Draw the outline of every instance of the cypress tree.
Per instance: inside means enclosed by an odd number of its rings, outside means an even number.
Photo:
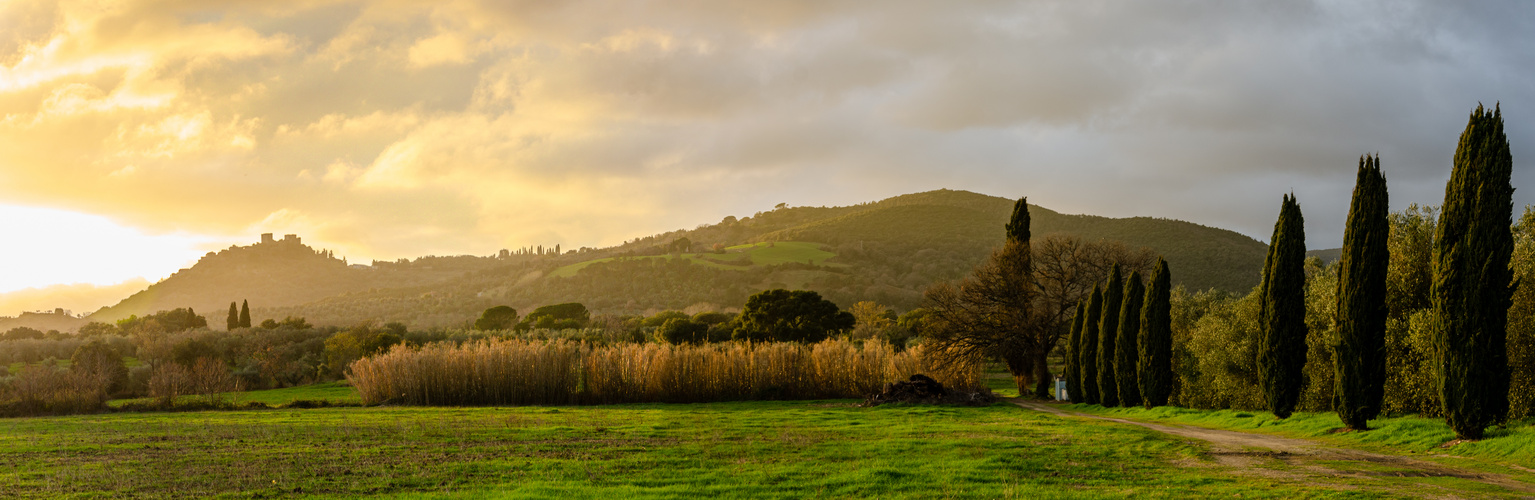
[[[240,326],[238,309],[235,302],[231,302],[226,320],[227,330],[231,331],[239,328]]]
[[[1139,333],[1141,328],[1140,323],[1145,290],[1139,271],[1133,271],[1126,284],[1118,325],[1118,335],[1116,341],[1115,366],[1118,395],[1121,406],[1130,407],[1142,404],[1141,395],[1139,390],[1137,373]]]
[[[251,328],[251,318],[247,300],[242,300],[239,316],[239,322],[241,327],[246,328]]]
[[[1078,361],[1081,350],[1081,338],[1086,306],[1083,302],[1079,302],[1076,308],[1065,356],[1065,374],[1067,395],[1072,403],[1081,403],[1085,401],[1081,393],[1081,371]]]
[[[1389,255],[1387,244],[1389,234],[1388,215],[1389,210],[1387,187],[1376,157],[1361,157],[1344,236],[1336,296],[1336,319],[1337,337],[1334,344],[1335,408],[1343,422],[1352,429],[1367,430],[1367,421],[1378,416],[1383,401],[1385,377],[1386,284]]]
[[[1078,353],[1078,364],[1080,375],[1080,384],[1084,402],[1088,404],[1097,404],[1101,402],[1098,389],[1097,372],[1097,358],[1099,331],[1099,319],[1102,309],[1103,296],[1100,286],[1096,284],[1086,307],[1080,336],[1081,344]]]
[[[1015,204],[1014,209],[1009,221],[1005,226],[1008,240],[1017,242],[1028,243],[1030,240],[1030,215],[1028,211],[1026,197],[1019,199]]]
[[[1142,314],[1139,344],[1138,381],[1144,407],[1149,408],[1166,405],[1171,394],[1173,381],[1170,291],[1170,273],[1164,259],[1159,258],[1157,266],[1151,277],[1145,296]]]
[[[1276,417],[1286,418],[1292,414],[1299,400],[1308,348],[1306,341],[1308,329],[1305,323],[1305,282],[1304,267],[1305,251],[1303,217],[1293,195],[1285,195],[1271,241],[1261,288],[1260,317],[1260,336],[1257,357],[1258,382],[1270,409]]]
[[[1122,306],[1123,298],[1124,284],[1119,264],[1114,264],[1109,279],[1104,289],[1102,311],[1099,327],[1099,337],[1097,357],[1097,367],[1099,398],[1104,407],[1113,407],[1120,405],[1115,367],[1115,342],[1118,335],[1118,321]]]
[[[1510,180],[1512,159],[1499,108],[1488,114],[1479,104],[1460,138],[1436,236],[1436,263],[1432,299],[1438,322],[1435,329],[1433,355],[1437,369],[1436,380],[1448,423],[1460,439],[1480,439],[1486,427],[1503,419],[1508,411],[1509,372],[1506,339],[1506,321],[1512,293],[1509,263],[1513,247],[1511,228],[1512,205]]]

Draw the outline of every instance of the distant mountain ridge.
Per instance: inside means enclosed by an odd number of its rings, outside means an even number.
[[[962,277],[1004,239],[1002,227],[1012,211],[1012,199],[944,189],[898,196],[875,202],[841,207],[785,207],[697,227],[638,238],[613,247],[540,255],[426,257],[410,262],[376,262],[371,266],[352,266],[297,241],[269,241],[210,254],[191,267],[90,316],[102,322],[177,307],[192,307],[219,326],[230,301],[250,300],[255,321],[295,314],[315,324],[349,325],[364,321],[402,321],[414,327],[461,325],[492,305],[511,305],[521,311],[552,303],[580,301],[597,313],[636,313],[665,309],[738,307],[750,293],[773,287],[801,287],[817,291],[844,306],[870,299],[902,310],[920,306],[922,291],[935,282]],[[1176,282],[1191,288],[1245,292],[1257,284],[1267,246],[1232,231],[1176,220],[1145,217],[1119,218],[1061,214],[1039,206],[1030,206],[1035,237],[1064,232],[1088,240],[1109,239],[1151,249],[1167,257]],[[706,252],[710,247],[777,241],[811,242],[836,255],[823,263],[791,263],[724,268],[665,258],[683,244],[689,252]],[[608,260],[583,267],[571,277],[549,276],[558,267],[599,259]]]

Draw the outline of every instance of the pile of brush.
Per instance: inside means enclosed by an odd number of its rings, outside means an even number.
[[[922,374],[914,374],[907,381],[885,384],[881,392],[868,397],[862,405],[866,407],[892,403],[919,404],[949,404],[973,406],[983,406],[991,404],[1000,399],[989,390],[971,391],[950,390],[934,379]]]

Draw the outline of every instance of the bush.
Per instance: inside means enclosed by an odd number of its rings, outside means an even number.
[[[670,319],[658,329],[659,335],[665,342],[676,344],[703,344],[709,341],[708,335],[710,326],[706,324],[695,322],[685,317]]]
[[[324,341],[325,349],[326,368],[334,376],[339,377],[344,376],[344,369],[354,361],[381,352],[402,341],[400,337],[388,331],[375,329],[365,324],[334,335]]]
[[[123,360],[123,356],[115,349],[100,340],[94,340],[81,346],[72,354],[70,370],[75,375],[92,379],[109,395],[116,394],[126,386],[128,372]]]
[[[485,310],[480,317],[475,322],[473,327],[477,330],[507,330],[512,328],[518,323],[518,313],[514,308],[507,306],[497,306]]]
[[[191,394],[195,391],[192,377],[192,373],[183,366],[176,363],[164,363],[155,367],[147,383],[149,396],[155,400],[155,404],[161,407],[172,407],[181,396]]]
[[[210,404],[218,406],[225,402],[223,394],[238,390],[236,382],[231,372],[223,362],[213,358],[200,358],[190,371],[190,388],[192,393],[203,395]]]
[[[103,409],[107,396],[105,389],[97,379],[57,369],[51,365],[36,364],[25,367],[0,390],[0,416],[11,416],[90,413]]]

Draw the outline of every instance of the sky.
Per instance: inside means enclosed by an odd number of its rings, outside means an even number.
[[[517,1],[361,2],[317,0],[59,1],[0,0],[0,228],[7,244],[0,245],[0,314],[64,301],[80,310],[193,264],[206,251],[255,242],[261,232],[294,233],[355,263],[427,255],[488,254],[529,245],[599,246],[788,205],[846,205],[943,187],[1017,198],[1060,212],[1183,219],[1267,240],[1284,193],[1295,193],[1304,212],[1310,248],[1338,247],[1359,155],[1380,153],[1394,208],[1440,203],[1459,134],[1476,105],[1501,103],[1515,161],[1516,207],[1535,202],[1523,155],[1535,145],[1535,2],[1380,1],[919,2],[915,1]]]

